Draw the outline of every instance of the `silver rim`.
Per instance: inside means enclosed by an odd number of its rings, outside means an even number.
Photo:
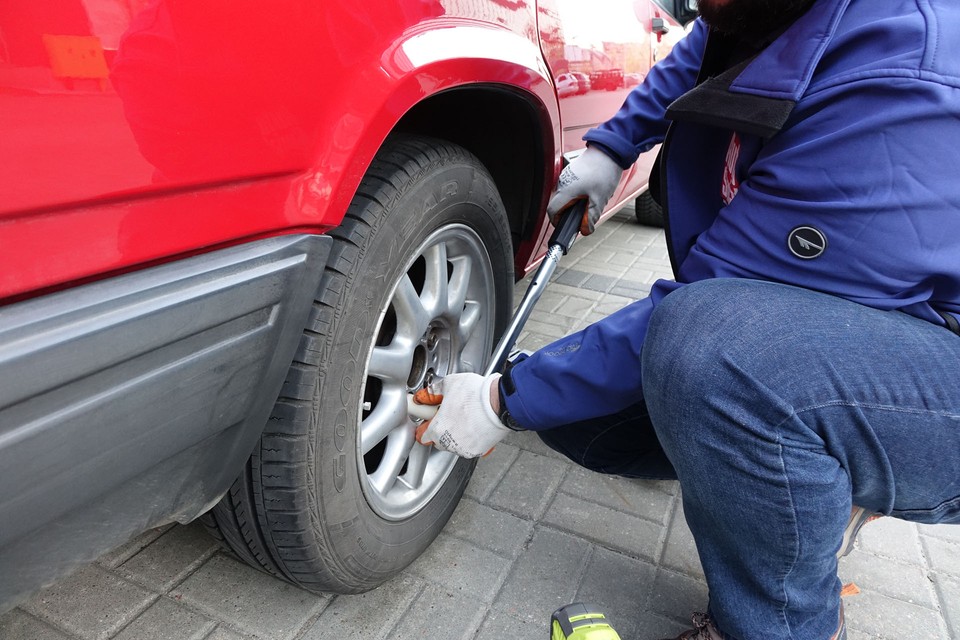
[[[451,473],[457,460],[455,455],[417,444],[414,435],[417,424],[406,413],[406,395],[428,384],[432,378],[465,371],[481,372],[494,343],[494,278],[490,257],[475,230],[457,223],[437,230],[423,242],[394,286],[378,320],[374,342],[368,355],[358,434],[358,461],[363,491],[372,509],[385,519],[398,520],[413,516],[434,497]]]

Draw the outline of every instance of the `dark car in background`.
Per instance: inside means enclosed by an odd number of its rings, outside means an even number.
[[[596,90],[605,90],[610,91],[620,89],[624,87],[624,73],[622,69],[600,69],[592,72],[590,76],[591,87]]]

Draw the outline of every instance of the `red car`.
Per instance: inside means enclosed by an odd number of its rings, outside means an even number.
[[[663,39],[683,34],[676,17],[690,19],[692,0],[677,0],[670,13],[646,0],[609,2],[610,15],[569,0],[240,1],[236,0],[12,0],[0,16],[0,513],[0,609],[151,526],[203,517],[213,533],[249,563],[310,590],[356,592],[375,587],[407,565],[429,544],[452,512],[473,469],[472,463],[415,443],[404,400],[408,392],[452,371],[480,370],[510,315],[513,284],[539,261],[549,229],[542,210],[565,157],[580,152],[582,133],[617,110],[627,90],[558,97],[553,77],[612,66],[644,75]],[[644,189],[647,166],[627,173],[609,213]]]

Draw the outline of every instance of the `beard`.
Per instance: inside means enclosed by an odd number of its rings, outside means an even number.
[[[761,38],[794,21],[811,6],[815,0],[698,0],[698,10],[704,21],[713,28],[725,34],[752,39]]]

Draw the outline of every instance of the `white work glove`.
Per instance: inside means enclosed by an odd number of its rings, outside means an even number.
[[[414,403],[428,405],[440,405],[435,417],[417,427],[415,439],[423,445],[432,445],[441,450],[448,451],[465,458],[473,458],[485,455],[511,431],[502,425],[491,404],[491,388],[494,394],[501,374],[492,374],[486,377],[473,373],[459,373],[446,376],[426,389],[419,390],[414,396]]]
[[[560,176],[557,187],[547,206],[547,212],[554,225],[558,225],[560,221],[558,215],[576,200],[586,197],[590,201],[580,225],[580,233],[587,236],[594,231],[595,226],[607,203],[618,186],[623,170],[615,161],[602,151],[588,146],[585,151],[564,168]]]

